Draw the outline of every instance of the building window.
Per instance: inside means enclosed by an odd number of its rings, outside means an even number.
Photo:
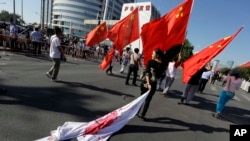
[[[140,6],[139,9],[141,11],[143,11],[144,6]]]
[[[147,11],[151,10],[150,9],[150,5],[147,5],[146,8]]]

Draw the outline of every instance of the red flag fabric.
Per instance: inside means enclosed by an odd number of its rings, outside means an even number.
[[[173,9],[171,11],[161,18],[148,23],[143,25],[141,35],[143,46],[144,64],[146,67],[148,60],[152,59],[151,58],[151,55],[154,49],[159,48],[164,51],[168,50],[169,49],[174,46],[179,45],[184,43],[186,35],[186,30],[190,15],[193,2],[193,0],[186,0],[186,1],[179,5]]]
[[[241,68],[250,67],[250,61],[246,63],[239,66]]]
[[[224,38],[218,41],[207,47],[201,51],[194,55],[188,59],[183,63],[183,76],[182,81],[185,83],[187,83],[193,75],[203,67],[217,55],[223,50],[224,50],[229,43],[234,39],[243,28],[242,26],[237,32],[230,36]]]
[[[104,23],[103,23],[96,27],[87,34],[86,39],[86,45],[90,47],[94,46],[94,45],[99,43],[107,38],[107,26],[105,21]]]
[[[121,53],[123,48],[130,43],[134,41],[139,38],[139,18],[138,9],[137,7],[134,11],[124,18],[111,27],[111,28],[108,33],[107,37],[112,41],[117,50]]]
[[[107,67],[111,62],[115,53],[115,49],[111,48],[113,49],[110,49],[106,56],[104,58],[102,62],[99,66],[100,69],[105,70]]]

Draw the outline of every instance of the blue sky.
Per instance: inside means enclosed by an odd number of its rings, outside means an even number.
[[[226,64],[227,62],[232,60],[235,61],[235,65],[239,65],[248,61],[250,61],[250,47],[249,43],[250,39],[250,4],[250,0],[195,0],[194,3],[190,19],[188,26],[188,33],[187,37],[194,46],[195,47],[194,51],[199,51],[218,40],[223,38],[234,33],[242,26],[244,26],[243,30],[239,34],[215,59],[219,59],[222,64]],[[151,0],[154,5],[159,9],[162,14],[165,14],[173,8],[183,2],[183,0]]]
[[[215,59],[219,59],[222,64],[226,64],[228,60],[229,61],[235,61],[235,65],[239,65],[248,61],[250,61],[250,21],[250,0],[194,0],[194,3],[190,19],[188,26],[188,33],[187,37],[194,46],[195,47],[194,51],[199,51],[218,40],[234,33],[242,26],[244,26],[243,30],[240,33]],[[40,0],[23,0],[23,11],[24,19],[27,23],[40,22]],[[151,0],[152,3],[158,8],[162,15],[166,14],[169,11],[184,1],[185,0]],[[0,0],[0,3],[4,2],[7,4],[0,4],[0,10],[7,10],[13,13],[13,0]],[[21,15],[21,0],[16,0],[16,13]],[[137,0],[140,1],[151,1],[149,0]]]

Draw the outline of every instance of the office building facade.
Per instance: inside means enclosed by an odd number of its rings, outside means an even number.
[[[92,28],[91,25],[85,25],[83,20],[87,19],[110,20],[119,20],[121,15],[121,10],[124,3],[130,3],[135,1],[133,0],[79,0],[45,0],[44,5],[44,21],[45,25],[47,25],[51,27],[59,27],[63,30],[64,34],[66,34],[79,37],[84,37],[89,31]]]

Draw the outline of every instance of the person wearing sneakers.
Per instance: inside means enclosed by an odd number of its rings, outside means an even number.
[[[136,82],[137,76],[137,75],[139,68],[139,67],[143,66],[141,64],[141,58],[139,54],[139,48],[135,48],[134,51],[134,52],[135,53],[131,54],[130,59],[130,63],[129,67],[128,72],[125,83],[127,85],[129,85],[129,81],[131,73],[133,72],[133,76],[134,75],[132,84],[135,86],[137,86]]]
[[[60,63],[61,59],[64,60],[66,60],[66,57],[65,59],[63,48],[61,47],[61,43],[60,39],[62,35],[62,32],[60,28],[55,28],[55,36],[54,34],[51,38],[50,51],[50,57],[51,57],[53,62],[53,66],[50,69],[46,74],[50,79],[51,77],[51,81],[55,82],[59,82],[60,81],[57,77],[59,72],[60,67]]]
[[[229,100],[233,99],[233,98],[235,95],[236,89],[237,91],[240,87],[242,83],[242,79],[240,77],[239,71],[236,69],[232,71],[229,76],[228,75],[226,79],[227,81],[223,89],[220,93],[220,95],[217,102],[216,109],[216,113],[212,115],[216,118],[219,118],[221,116],[221,112],[222,112],[225,106]]]
[[[174,57],[171,62],[168,63],[168,67],[166,71],[165,70],[166,76],[165,87],[162,93],[162,95],[166,96],[169,89],[172,85],[175,79],[176,75],[177,69],[181,63],[181,54],[179,54],[177,59],[177,57]]]

